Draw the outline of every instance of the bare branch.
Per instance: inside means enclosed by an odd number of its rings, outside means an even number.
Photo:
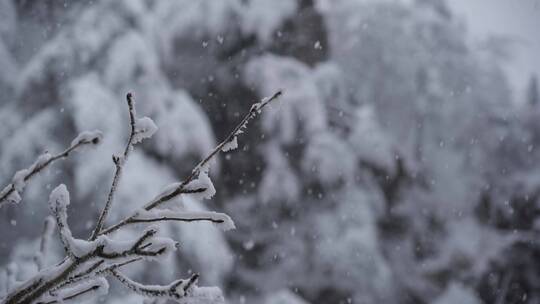
[[[178,196],[178,195],[205,191],[206,190],[201,188],[193,189],[186,189],[186,186],[194,180],[205,166],[228,144],[234,140],[241,134],[251,120],[257,117],[259,113],[261,113],[262,109],[282,95],[282,91],[278,91],[270,97],[264,99],[259,103],[254,104],[246,115],[242,120],[223,141],[219,144],[204,158],[197,164],[190,175],[174,189],[164,195],[160,195],[145,205],[142,209],[151,210],[168,201]],[[124,226],[132,223],[137,214],[135,213],[118,223],[107,228],[100,233],[102,234],[109,234]]]
[[[18,171],[14,176],[12,182],[5,187],[0,193],[0,208],[7,203],[18,203],[21,199],[21,195],[27,182],[34,176],[39,173],[55,161],[66,158],[70,155],[70,153],[82,146],[92,144],[98,144],[101,140],[102,135],[100,131],[88,131],[82,133],[74,139],[69,147],[59,154],[52,156],[48,153],[45,153],[39,156],[37,160],[29,168]]]
[[[122,156],[121,157],[113,155],[113,161],[115,165],[116,169],[110,190],[108,194],[106,203],[97,221],[96,226],[91,235],[90,240],[95,240],[101,231],[103,227],[105,221],[110,210],[118,184],[121,176],[123,165],[127,160],[128,156],[130,152],[133,148],[133,141],[135,134],[136,130],[135,111],[133,103],[132,94],[128,93],[126,96],[129,111],[130,123],[130,134],[125,148]]]

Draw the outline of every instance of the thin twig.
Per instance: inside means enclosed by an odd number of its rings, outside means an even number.
[[[188,295],[188,291],[192,288],[199,278],[199,274],[193,274],[189,279],[185,280],[177,280],[168,285],[161,286],[159,285],[144,285],[136,282],[132,280],[117,270],[115,269],[111,269],[110,272],[117,280],[129,289],[133,291],[138,294],[146,296],[155,298],[159,298],[166,297],[172,299],[180,299],[185,297]],[[178,287],[182,287],[181,288],[182,293],[179,293]]]
[[[130,134],[125,148],[121,159],[113,155],[113,161],[115,165],[116,169],[110,190],[108,194],[106,203],[98,219],[95,229],[94,229],[90,238],[91,241],[96,239],[102,229],[107,216],[111,208],[114,197],[121,175],[124,162],[127,161],[128,156],[130,152],[133,148],[132,144],[136,129],[135,112],[133,103],[132,94],[129,92],[126,96],[129,111],[130,121]]]
[[[134,218],[130,219],[128,224],[144,223],[148,223],[166,221],[193,222],[204,221],[211,222],[217,224],[221,224],[225,222],[223,219],[217,219],[209,217],[192,218],[188,218],[172,217],[160,216],[162,217],[150,218],[143,218],[145,219]]]
[[[32,169],[24,178],[24,182],[28,182],[32,177],[39,173],[48,166],[57,160],[66,158],[75,150],[84,145],[91,144],[98,144],[100,140],[100,137],[95,137],[93,140],[89,141],[82,140],[72,145],[60,153],[51,157],[45,162],[34,167]],[[12,182],[5,187],[0,194],[0,208],[4,205],[9,202],[9,197],[16,189],[15,184]]]
[[[245,128],[246,128],[249,122],[260,114],[261,110],[268,105],[268,104],[282,95],[282,91],[275,92],[275,94],[259,103],[255,104],[245,116],[242,120],[225,139],[212,150],[209,155],[208,155],[196,165],[192,172],[178,187],[178,188],[169,195],[161,198],[159,200],[153,201],[147,204],[143,209],[150,210],[175,197],[185,192],[184,187],[196,178],[200,172],[200,170],[206,166],[223,148],[227,144],[231,142],[236,136],[240,135],[240,131]]]
[[[138,257],[119,263],[115,263],[101,269],[97,269],[105,263],[104,259],[99,260],[93,264],[87,269],[67,279],[61,284],[51,290],[53,292],[60,289],[73,285],[79,282],[87,279],[93,276],[103,276],[108,274],[111,269],[116,269],[138,261],[142,260],[142,257]]]

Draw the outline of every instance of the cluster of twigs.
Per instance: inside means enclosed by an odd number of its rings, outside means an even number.
[[[67,219],[67,207],[69,203],[69,194],[65,186],[61,185],[52,192],[49,201],[52,217],[47,217],[39,250],[35,257],[38,273],[25,282],[18,282],[11,286],[4,298],[0,298],[1,303],[10,304],[23,304],[38,303],[45,304],[60,303],[72,301],[76,302],[88,295],[107,293],[108,284],[105,278],[113,277],[130,290],[151,298],[169,300],[183,300],[193,297],[199,275],[195,273],[186,279],[177,280],[165,286],[145,285],[135,282],[122,273],[120,269],[127,265],[148,259],[159,259],[175,249],[177,244],[168,238],[157,237],[158,229],[154,226],[147,227],[138,237],[132,240],[113,240],[110,235],[122,228],[135,223],[160,223],[168,221],[190,222],[207,221],[230,228],[235,226],[227,215],[213,212],[183,213],[154,212],[164,203],[185,194],[204,193],[213,185],[195,183],[200,176],[207,173],[209,162],[228,145],[236,141],[236,137],[242,133],[247,124],[259,114],[264,107],[281,95],[280,91],[254,105],[243,119],[223,141],[219,144],[195,167],[187,178],[163,193],[158,195],[139,210],[117,223],[105,228],[106,219],[112,207],[123,167],[136,143],[152,135],[143,133],[148,131],[139,128],[132,96],[129,92],[127,98],[130,120],[130,134],[125,148],[121,156],[113,155],[115,170],[113,180],[103,209],[89,238],[85,240],[73,238]],[[10,199],[15,193],[17,198],[26,182],[57,160],[65,158],[81,146],[99,143],[101,135],[98,131],[77,137],[68,149],[57,155],[43,158],[21,174],[0,193],[0,208],[9,201],[17,202],[21,199]],[[59,264],[46,268],[43,264],[55,222],[66,256]]]

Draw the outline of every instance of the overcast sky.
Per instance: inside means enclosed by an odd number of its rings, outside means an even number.
[[[480,40],[491,34],[506,35],[516,39],[516,43],[514,47],[515,55],[514,59],[508,64],[508,70],[511,82],[518,90],[516,97],[522,99],[523,92],[531,74],[535,73],[540,76],[540,0],[448,0],[447,2],[454,11],[456,16],[464,18],[468,26],[470,35],[475,39]]]

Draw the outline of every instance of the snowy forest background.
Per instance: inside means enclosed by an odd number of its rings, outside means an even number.
[[[230,214],[238,229],[225,233],[208,224],[167,224],[166,229],[181,243],[181,249],[164,268],[151,264],[128,271],[141,282],[166,282],[190,271],[201,272],[201,284],[220,286],[229,303],[295,304],[360,303],[433,303],[437,304],[540,303],[540,107],[537,80],[533,76],[526,94],[513,94],[501,65],[510,55],[502,43],[474,46],[467,37],[466,28],[443,1],[283,0],[198,0],[42,1],[0,0],[0,182],[7,184],[14,172],[31,164],[39,152],[60,151],[81,131],[99,129],[106,135],[101,146],[55,165],[29,185],[24,202],[0,209],[0,268],[15,262],[22,267],[20,277],[35,270],[31,259],[38,245],[49,192],[62,181],[72,192],[71,223],[74,234],[87,237],[104,201],[114,169],[109,155],[122,149],[129,125],[123,96],[132,90],[140,113],[152,118],[161,130],[133,153],[121,183],[109,221],[121,219],[172,181],[185,177],[194,164],[231,130],[252,103],[283,88],[284,93],[239,140],[240,150],[221,156],[210,171],[218,194],[210,201],[185,200],[187,206],[195,210],[217,210]],[[141,303],[139,297],[116,287],[103,303]],[[59,245],[56,257],[51,257],[51,264],[63,256]],[[6,274],[2,271],[0,285],[3,289]]]

